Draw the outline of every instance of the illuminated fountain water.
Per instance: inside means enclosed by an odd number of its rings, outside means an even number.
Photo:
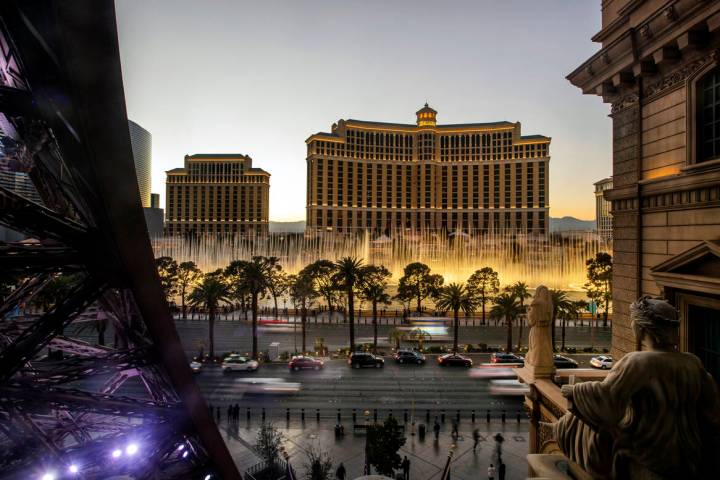
[[[285,270],[294,273],[313,261],[320,259],[334,260],[346,256],[362,258],[365,262],[384,265],[392,272],[395,283],[402,274],[403,266],[416,261],[428,264],[433,272],[443,275],[446,283],[465,280],[477,269],[488,266],[499,272],[501,284],[505,285],[521,280],[532,286],[543,284],[549,287],[567,290],[580,290],[585,281],[585,261],[600,251],[608,251],[608,247],[593,234],[578,234],[564,237],[553,235],[547,237],[495,234],[472,236],[461,234],[447,236],[429,233],[418,234],[396,234],[374,238],[367,234],[352,236],[325,235],[309,238],[296,234],[281,235],[275,234],[265,238],[252,238],[209,235],[191,239],[180,237],[155,238],[153,242],[156,256],[169,256],[179,261],[193,260],[204,272],[224,267],[232,260],[249,258],[255,255],[278,257]]]

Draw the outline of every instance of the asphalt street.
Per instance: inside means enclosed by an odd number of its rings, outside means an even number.
[[[215,354],[232,351],[241,352],[250,352],[252,343],[252,331],[250,323],[221,321],[216,323],[215,332]],[[271,342],[279,342],[279,352],[292,352],[301,350],[301,330],[299,326],[284,325],[273,327],[259,326],[258,331],[258,341],[260,350],[267,350]],[[205,354],[208,350],[208,326],[206,321],[196,320],[176,320],[176,327],[188,357],[197,356],[202,344]],[[312,349],[316,338],[323,338],[326,346],[332,351],[348,345],[348,326],[344,324],[316,324],[308,323],[306,335],[306,347]],[[506,342],[507,328],[503,326],[461,326],[459,332],[460,344],[473,344],[484,343],[491,346],[504,347]],[[590,346],[592,341],[597,348],[610,348],[610,327],[597,327],[592,334],[588,326],[566,328],[566,345],[581,348]],[[372,326],[361,324],[356,327],[356,344],[372,343]],[[379,345],[389,353],[388,334],[395,326],[379,325],[378,330]],[[452,329],[448,329],[448,334],[443,341],[438,337],[430,340],[426,345],[451,343]],[[527,345],[528,327],[523,328],[523,345]],[[517,343],[518,328],[514,328],[513,344]],[[558,327],[557,332],[559,341],[560,331]]]

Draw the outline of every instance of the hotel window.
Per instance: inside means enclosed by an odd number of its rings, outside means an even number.
[[[702,162],[715,159],[720,157],[720,67],[716,67],[703,76],[698,82],[696,87],[698,100],[697,117],[697,149],[696,162]]]
[[[538,205],[541,209],[545,207],[545,163],[541,161],[538,165],[539,169],[539,196]]]
[[[504,167],[504,207],[509,208],[511,205],[511,164],[505,164]]]
[[[522,163],[516,163],[515,166],[515,208],[522,208]]]
[[[528,232],[532,232],[533,230],[534,212],[528,212],[527,215],[527,230]]]

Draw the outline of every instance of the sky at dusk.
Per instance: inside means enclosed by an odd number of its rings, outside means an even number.
[[[254,165],[271,172],[270,219],[278,221],[305,220],[305,139],[314,132],[326,131],[340,118],[406,123],[415,123],[414,113],[426,101],[438,111],[438,123],[466,123],[505,120],[522,122],[523,134],[542,134],[552,137],[550,171],[550,215],[595,219],[593,183],[611,174],[611,126],[608,107],[599,97],[583,95],[564,78],[599,48],[589,38],[600,29],[600,0],[392,0],[257,0],[116,0],[122,64],[128,116],[153,134],[152,190],[165,202],[165,171],[183,165],[183,155],[197,153],[241,153],[251,155]]]

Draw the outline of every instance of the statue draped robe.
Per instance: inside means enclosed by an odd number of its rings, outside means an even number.
[[[554,424],[555,438],[561,450],[595,478],[671,479],[686,478],[717,478],[720,467],[720,407],[717,403],[718,387],[696,356],[687,353],[647,351],[629,353],[620,359],[602,382],[586,382],[575,385],[572,391],[571,410]]]

